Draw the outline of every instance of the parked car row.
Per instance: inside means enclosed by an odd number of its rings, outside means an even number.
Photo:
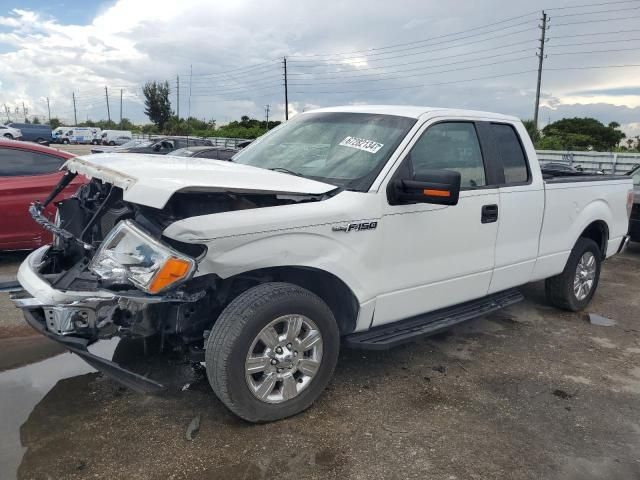
[[[91,153],[104,153],[107,151],[116,151],[120,153],[133,153],[156,154],[165,155],[174,152],[175,150],[192,147],[203,146],[213,147],[213,143],[209,140],[198,138],[178,136],[168,136],[164,137],[158,137],[145,141],[141,141],[138,143],[131,142],[110,150],[105,150],[105,147],[97,147],[91,149]]]

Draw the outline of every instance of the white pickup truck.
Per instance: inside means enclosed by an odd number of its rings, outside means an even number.
[[[295,414],[309,407],[330,381],[341,344],[362,349],[384,349],[432,333],[521,300],[517,286],[546,278],[548,301],[561,308],[578,311],[587,305],[596,291],[602,261],[625,248],[633,187],[630,177],[542,174],[529,135],[517,118],[492,113],[404,106],[360,106],[330,108],[303,113],[260,138],[228,162],[197,158],[104,154],[74,158],[65,163],[66,175],[48,199],[31,207],[33,218],[57,235],[54,244],[33,252],[20,267],[18,278],[24,289],[14,300],[34,328],[65,346],[108,375],[139,391],[157,391],[165,386],[87,351],[88,345],[104,337],[160,338],[163,348],[182,351],[194,362],[204,361],[212,389],[231,411],[249,421],[271,421]],[[73,198],[59,202],[56,223],[42,216],[43,208],[77,173],[91,179]]]

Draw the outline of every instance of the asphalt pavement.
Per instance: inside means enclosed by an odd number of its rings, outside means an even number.
[[[229,413],[214,395],[202,373],[174,358],[160,358],[145,366],[147,373],[169,379],[173,389],[160,396],[145,396],[130,391],[99,374],[81,360],[28,329],[4,293],[0,299],[0,479],[32,479],[271,479],[333,478],[354,479],[504,479],[629,480],[640,476],[640,246],[633,243],[627,252],[605,263],[598,292],[586,312],[572,313],[556,310],[545,303],[542,282],[524,286],[525,301],[500,312],[468,323],[442,335],[383,352],[342,351],[335,375],[326,392],[309,410],[293,418],[265,425],[249,425]],[[137,347],[112,340],[96,343],[95,353],[125,362]],[[0,272],[11,275],[21,256],[0,257]],[[586,314],[594,313],[613,321],[594,326]]]

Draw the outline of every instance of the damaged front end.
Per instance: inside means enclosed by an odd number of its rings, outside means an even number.
[[[63,344],[100,370],[137,391],[155,391],[162,386],[146,378],[123,369],[115,363],[93,356],[86,348],[98,340],[119,337],[125,339],[153,339],[162,351],[178,352],[194,363],[204,360],[204,342],[220,312],[240,292],[265,279],[252,276],[222,279],[213,273],[197,275],[198,264],[207,254],[207,245],[179,241],[163,235],[169,225],[187,218],[233,211],[319,201],[331,194],[280,193],[242,189],[237,193],[217,187],[174,190],[162,205],[152,196],[146,204],[129,201],[135,181],[113,171],[79,160],[75,166],[84,165],[81,172],[67,171],[59,184],[44,202],[32,204],[30,211],[35,221],[54,234],[54,243],[33,252],[20,267],[17,278],[25,290],[14,296],[14,303],[23,310],[28,323],[45,335]],[[74,196],[56,203],[58,213],[55,220],[45,217],[44,210],[78,173],[92,177]],[[160,189],[159,197],[165,198],[166,190]],[[143,187],[149,189],[149,180],[145,179]],[[290,176],[268,172],[270,176]],[[140,202],[142,195],[132,195]]]
[[[159,211],[122,201],[122,189],[95,179],[81,187],[75,196],[57,203],[58,213],[54,223],[43,215],[44,209],[76,175],[68,172],[57,187],[43,203],[34,203],[29,211],[40,225],[54,233],[54,242],[31,253],[19,268],[18,279],[24,290],[12,297],[16,306],[22,309],[28,323],[41,333],[63,344],[95,367],[137,391],[154,392],[162,388],[159,383],[124,369],[112,362],[92,355],[86,348],[97,340],[115,337],[128,338],[160,338],[161,349],[180,350],[195,363],[203,357],[203,332],[214,322],[210,312],[215,311],[215,296],[205,295],[215,285],[215,278],[206,277],[192,278],[197,269],[197,260],[206,253],[206,246],[178,242],[162,237],[162,232],[168,223],[176,219],[167,211]]]

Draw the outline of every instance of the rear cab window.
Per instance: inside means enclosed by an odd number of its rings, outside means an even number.
[[[513,126],[509,124],[491,123],[490,128],[501,160],[504,173],[504,185],[513,185],[526,184],[531,181],[531,176],[527,158],[520,138]]]

